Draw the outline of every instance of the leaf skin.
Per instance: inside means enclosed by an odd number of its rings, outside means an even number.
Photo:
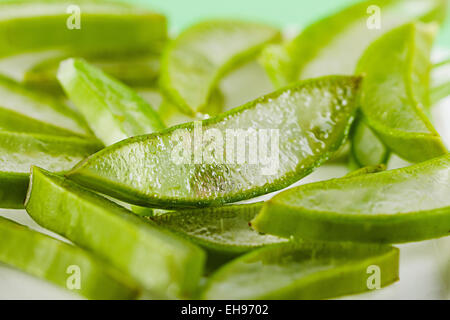
[[[332,74],[353,74],[358,60],[370,43],[388,31],[403,24],[416,20],[421,20],[425,22],[444,20],[447,4],[445,0],[371,0],[357,4],[316,22],[306,28],[293,40],[280,46],[271,46],[261,53],[261,61],[265,66],[266,70],[276,87],[281,87],[298,80]],[[368,11],[369,7],[379,6],[381,15],[381,29],[368,29],[367,24],[371,15]]]
[[[429,73],[431,67],[429,57],[435,32],[435,25],[426,25],[417,23],[404,25],[391,31],[373,43],[365,52],[358,64],[357,74],[365,74],[360,100],[361,110],[368,124],[391,150],[406,160],[413,162],[419,162],[448,153],[440,137],[425,114],[424,110],[429,104]]]
[[[159,75],[160,64],[158,55],[129,54],[125,56],[113,57],[92,57],[88,56],[84,57],[89,63],[115,78],[130,86],[137,87],[156,88]],[[24,71],[22,83],[28,87],[35,88],[56,95],[64,94],[60,85],[57,79],[57,73],[60,62],[69,58],[74,55],[61,52],[60,54],[39,61]]]
[[[124,273],[138,281],[140,285],[159,297],[172,298],[187,298],[197,289],[202,272],[205,258],[203,250],[175,235],[157,227],[154,223],[136,216],[130,211],[92,192],[77,185],[69,180],[33,166],[30,185],[25,205],[27,211],[34,220],[42,226],[65,237],[76,244],[94,253]]]
[[[283,239],[272,237],[265,237],[260,235],[248,226],[248,222],[253,219],[262,207],[263,203],[257,203],[229,205],[218,207],[179,210],[171,212],[153,218],[151,219],[161,225],[187,237],[192,241],[200,245],[205,248],[215,251],[224,251],[236,254],[241,254],[260,246],[286,241]]]
[[[280,39],[280,34],[278,30],[266,25],[243,21],[233,20],[211,20],[196,24],[183,31],[166,49],[162,57],[160,83],[161,89],[167,97],[185,113],[194,115],[198,112],[209,113],[208,101],[211,94],[216,87],[219,80],[227,73],[243,63],[252,59],[261,51],[264,46]]]
[[[380,285],[384,287],[398,280],[399,276],[399,250],[390,246],[376,245],[366,245],[350,243],[292,242],[293,243],[271,245],[251,252],[232,261],[221,268],[209,278],[201,297],[205,299],[290,299],[322,299],[368,291],[369,266],[377,265],[380,269]]]
[[[263,202],[256,203],[229,205],[218,207],[178,210],[151,218],[159,225],[177,233],[205,249],[208,254],[208,264],[210,269],[214,269],[223,264],[223,262],[260,247],[275,243],[286,242],[286,239],[275,237],[268,235],[262,235],[254,231],[248,224],[262,208]]]
[[[379,164],[377,165],[373,165],[364,167],[353,171],[344,176],[344,177],[349,178],[362,175],[374,173],[381,172],[386,170],[386,165],[384,164]]]
[[[360,82],[362,78],[332,76],[304,81],[282,89],[212,118],[199,122],[182,124],[156,134],[131,138],[108,147],[77,165],[67,176],[81,184],[130,203],[143,206],[164,208],[210,206],[215,206],[247,199],[281,189],[304,177],[333,155],[345,141],[356,110]],[[235,159],[229,163],[223,154],[217,151],[218,157],[209,162],[201,161],[196,163],[192,155],[186,156],[185,163],[176,164],[173,152],[190,149],[181,143],[178,133],[193,135],[201,123],[203,130],[217,129],[226,142],[227,129],[254,130],[278,130],[279,136],[278,140],[279,152],[274,154],[274,163],[279,160],[276,170],[265,173],[261,170],[267,165],[260,163],[240,163]],[[249,151],[250,139],[244,136],[245,140],[241,145]],[[202,141],[199,149],[203,150],[208,142]],[[222,152],[227,150],[224,146]]]
[[[73,111],[68,105],[50,95],[34,90],[29,89],[13,80],[1,75],[0,76],[0,130],[56,135],[61,136],[75,136],[95,140],[86,124],[77,112]]]
[[[80,288],[73,291],[89,299],[102,300],[112,300],[133,299],[137,298],[141,290],[137,283],[123,275],[91,254],[81,249],[32,230],[26,227],[4,218],[0,217],[0,258],[0,262],[67,289],[67,281],[70,275],[68,271],[70,266],[76,266],[80,268]]]
[[[23,209],[23,205],[29,180],[29,173],[31,165],[38,165],[50,170],[57,172],[65,172],[69,170],[78,162],[102,148],[102,145],[94,141],[77,138],[23,133],[15,132],[0,131],[0,208]]]
[[[76,106],[98,138],[106,145],[109,145],[132,136],[141,135],[159,131],[164,129],[165,127],[158,115],[149,104],[130,88],[109,76],[100,70],[79,59],[69,59],[62,62],[58,71],[58,78],[66,93]]]
[[[447,60],[433,66],[432,75],[432,79],[430,97],[430,101],[432,106],[436,104],[441,100],[449,96],[450,96],[450,59]]]
[[[166,17],[147,10],[119,2],[80,0],[46,0],[44,1],[8,1],[0,4],[0,57],[9,56],[29,52],[50,49],[56,49],[68,52],[75,56],[89,54],[104,54],[113,55],[140,52],[160,52],[167,37]],[[76,5],[80,10],[80,29],[69,29],[67,24],[73,21],[75,11],[67,13],[68,9]]]
[[[287,238],[291,237],[332,241],[379,242],[380,243],[398,243],[424,240],[450,235],[450,201],[449,192],[450,154],[447,155],[408,167],[349,178],[334,179],[305,185],[282,192],[267,202],[256,218],[252,221],[252,225],[257,231]]]

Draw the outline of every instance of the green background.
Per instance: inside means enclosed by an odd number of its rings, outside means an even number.
[[[347,6],[361,1],[355,0],[127,0],[153,8],[167,16],[169,21],[169,29],[173,32],[177,32],[189,25],[204,19],[218,17],[227,17],[257,20],[273,24],[280,27],[293,26],[305,26],[318,19]],[[450,4],[447,9],[448,17],[444,27],[439,36],[439,44],[450,48]]]

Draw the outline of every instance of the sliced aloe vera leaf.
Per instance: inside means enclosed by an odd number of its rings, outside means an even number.
[[[384,164],[377,164],[379,165],[374,165],[368,166],[361,168],[355,170],[351,172],[344,176],[344,178],[350,178],[362,175],[373,173],[381,172],[386,170],[386,165]]]
[[[404,25],[391,31],[373,43],[365,52],[358,64],[357,72],[366,74],[361,91],[361,109],[367,123],[376,132],[378,137],[394,152],[406,160],[413,162],[420,162],[447,153],[446,149],[441,139],[424,112],[424,107],[429,106],[429,77],[430,65],[429,56],[435,31],[435,25],[426,25],[417,23]]]
[[[263,66],[255,59],[254,59],[238,67],[230,72],[225,76],[221,80],[218,84],[218,87],[224,98],[224,103],[223,111],[227,111],[233,108],[253,100],[265,94],[267,94],[273,91],[273,86],[265,71]]]
[[[155,222],[186,237],[193,242],[214,253],[234,255],[241,254],[262,246],[275,243],[285,242],[285,239],[280,238],[268,235],[261,235],[248,226],[248,222],[253,219],[262,207],[263,203],[258,203],[229,205],[218,207],[179,210],[151,218]]]
[[[159,74],[159,57],[155,55],[128,55],[125,57],[86,57],[87,61],[97,68],[127,84],[132,86],[151,87],[156,87],[157,81]],[[56,94],[61,92],[61,88],[57,78],[57,73],[60,62],[71,57],[66,54],[58,57],[53,57],[39,62],[26,71],[23,77],[23,82],[26,86],[39,89],[44,91],[48,91]]]
[[[136,216],[130,211],[100,196],[89,191],[62,177],[50,173],[37,167],[33,167],[31,178],[31,185],[26,202],[26,210],[35,221],[42,226],[61,235],[101,257],[123,272],[138,280],[141,285],[159,295],[171,297],[186,297],[196,289],[203,271],[204,253],[201,249],[169,232],[161,229],[149,221]]]
[[[359,119],[355,126],[351,139],[352,143],[351,148],[352,155],[354,159],[359,167],[370,166],[379,164],[383,163],[386,164],[390,153],[388,148],[385,145],[378,137],[374,132],[363,120]]]
[[[0,76],[0,130],[31,132],[60,135],[67,136],[71,135],[86,136],[91,136],[91,133],[82,118],[69,107],[60,101],[50,96],[34,90],[30,90],[10,79]]]
[[[4,131],[22,133],[39,134],[59,136],[74,137],[85,138],[80,136],[73,132],[49,123],[34,119],[23,114],[19,112],[12,111],[12,110],[0,107],[0,130]]]
[[[347,241],[397,243],[422,240],[449,235],[450,225],[450,200],[448,196],[450,189],[450,154],[415,165],[398,169],[348,178],[331,180],[304,185],[280,193],[267,202],[257,217],[252,221],[252,225],[257,231],[285,237],[339,241]]]
[[[77,107],[88,123],[95,134],[106,146],[129,137],[139,135],[150,133],[164,129],[165,127],[158,115],[146,101],[130,88],[109,76],[100,70],[79,59],[70,59],[62,61],[58,73],[58,78],[66,93],[71,100]]]
[[[266,25],[243,21],[227,20],[212,20],[196,24],[185,30],[168,46],[163,55],[161,66],[160,84],[165,94],[185,113],[194,114],[200,111],[208,113],[207,104],[211,93],[217,85],[218,81],[229,71],[240,64],[251,59],[267,44],[278,40],[280,35],[278,30]]]
[[[143,206],[168,208],[218,205],[250,198],[284,188],[310,173],[332,155],[344,142],[354,117],[360,79],[356,77],[333,76],[308,80],[277,91],[210,119],[179,125],[157,134],[130,138],[107,148],[82,162],[66,176],[84,185],[127,202]]]
[[[223,267],[210,277],[202,294],[202,298],[208,299],[322,299],[368,291],[370,282],[368,271],[370,267],[378,267],[380,278],[380,286],[387,286],[399,279],[399,249],[384,245],[370,245],[347,243],[338,243],[304,242],[300,243],[277,244],[256,250],[236,259]]]
[[[25,199],[29,178],[30,166],[37,165],[56,172],[64,172],[69,170],[78,162],[102,148],[99,143],[84,139],[22,133],[0,131],[0,208],[23,208],[23,204]]]
[[[26,52],[53,49],[63,50],[73,54],[82,53],[107,53],[111,55],[138,52],[160,52],[167,35],[165,18],[158,14],[120,2],[79,0],[73,1],[45,0],[47,1],[8,1],[0,4],[0,57],[9,56]]]
[[[443,20],[445,16],[446,0],[371,0],[357,4],[316,22],[305,29],[293,40],[281,46],[272,46],[263,51],[261,59],[269,75],[276,86],[283,86],[288,83],[303,79],[331,74],[353,74],[359,58],[371,42],[390,30],[405,23],[419,19],[424,21]]]
[[[431,79],[430,100],[432,106],[436,104],[445,97],[450,96],[450,59],[433,66]]]
[[[72,291],[89,299],[133,299],[139,296],[140,289],[136,282],[128,278],[86,251],[32,230],[24,226],[4,218],[0,217],[0,258],[0,262],[67,289],[67,285],[70,281],[70,276],[77,272],[80,282]]]

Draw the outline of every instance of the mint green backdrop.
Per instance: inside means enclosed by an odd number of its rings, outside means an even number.
[[[157,10],[165,14],[169,20],[170,30],[176,32],[189,25],[203,19],[215,17],[224,17],[243,18],[263,21],[280,27],[291,26],[305,26],[321,17],[325,16],[339,9],[354,3],[359,2],[358,0],[129,0],[127,1],[138,3]],[[443,29],[438,38],[439,44],[450,48],[450,4],[447,11],[448,13],[448,18]]]

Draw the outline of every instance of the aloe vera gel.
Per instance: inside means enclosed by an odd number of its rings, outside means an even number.
[[[450,94],[447,57],[434,62],[431,57],[440,55],[435,39],[445,20],[445,0],[378,0],[360,2],[313,23],[288,40],[280,28],[263,22],[209,17],[168,35],[168,17],[140,6],[114,1],[7,0],[0,3],[0,264],[31,275],[74,293],[74,297],[90,299],[327,299],[367,292],[364,297],[380,297],[369,292],[377,288],[383,298],[385,288],[400,280],[400,267],[407,259],[400,244],[450,236],[450,155],[446,144],[450,118],[432,116]],[[73,272],[82,274],[75,287],[66,280]],[[383,27],[378,28],[374,14],[380,9]],[[30,228],[14,222],[31,218]],[[448,259],[448,253],[437,245],[439,256]]]

